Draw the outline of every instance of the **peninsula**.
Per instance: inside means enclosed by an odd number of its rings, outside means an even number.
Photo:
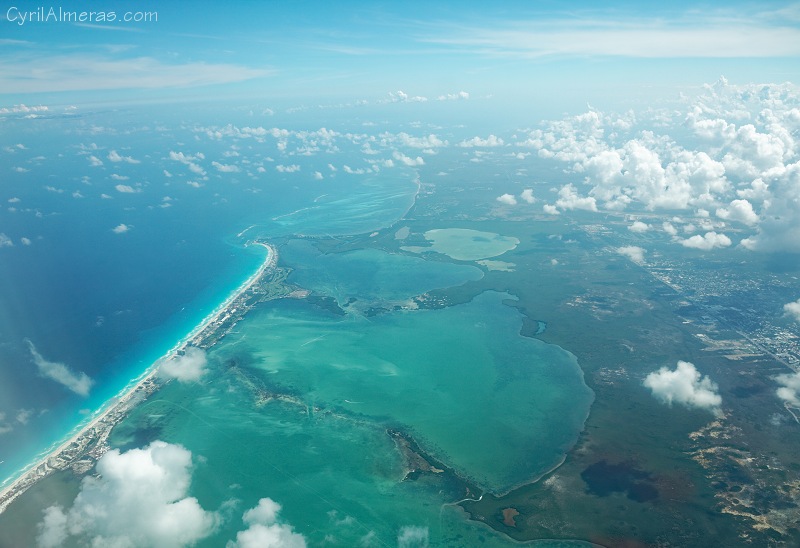
[[[111,431],[134,407],[156,392],[163,383],[158,376],[159,367],[164,362],[183,354],[190,347],[209,348],[222,338],[258,303],[281,297],[302,297],[305,293],[289,286],[284,283],[288,270],[277,267],[278,253],[274,246],[266,242],[255,240],[246,245],[262,245],[267,251],[266,258],[255,273],[242,283],[231,295],[206,317],[186,336],[138,378],[133,380],[115,397],[104,404],[87,423],[78,426],[70,436],[42,458],[25,469],[0,491],[0,513],[4,512],[13,501],[38,481],[56,471],[71,468],[77,473],[84,473],[90,470],[94,464],[109,448],[107,441]]]

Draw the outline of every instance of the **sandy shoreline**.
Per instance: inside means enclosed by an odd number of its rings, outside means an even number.
[[[252,243],[266,247],[267,256],[256,272],[246,280],[224,301],[177,344],[153,364],[139,377],[135,379],[116,396],[107,401],[88,423],[77,427],[77,431],[43,457],[21,471],[20,475],[0,491],[0,513],[4,512],[13,501],[37,482],[57,470],[62,470],[71,466],[88,471],[97,459],[108,450],[106,441],[113,427],[118,423],[138,404],[158,389],[157,373],[160,364],[180,354],[191,344],[195,344],[217,330],[236,309],[243,297],[262,280],[265,274],[277,265],[278,255],[274,247],[264,242],[258,241]]]

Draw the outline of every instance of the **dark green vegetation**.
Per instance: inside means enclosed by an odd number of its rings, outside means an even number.
[[[773,376],[790,370],[747,340],[747,318],[779,316],[779,303],[789,300],[768,261],[766,270],[758,266],[763,258],[739,249],[711,254],[685,250],[672,243],[633,241],[623,218],[576,214],[568,221],[533,213],[524,218],[486,212],[485,220],[468,226],[521,239],[519,247],[500,258],[516,264],[515,272],[487,272],[484,279],[428,296],[423,302],[430,306],[444,306],[464,301],[488,288],[506,291],[520,299],[508,305],[518,307],[527,317],[521,334],[559,345],[575,354],[596,397],[583,434],[560,467],[536,481],[501,496],[485,496],[481,501],[461,503],[471,516],[519,540],[542,538],[579,538],[609,546],[797,545],[800,541],[798,504],[800,500],[800,428],[776,397]],[[674,367],[678,360],[690,361],[719,384],[724,416],[718,419],[711,412],[661,405],[642,384],[645,375],[663,366]],[[690,279],[677,290],[654,277],[652,268],[637,266],[613,251],[619,246],[631,244],[657,248],[662,262],[677,264]],[[456,213],[428,195],[417,203],[411,237],[435,226],[459,226]],[[799,265],[788,259],[781,262],[796,277]],[[734,291],[749,284],[764,288],[761,292]],[[731,312],[734,306],[751,309],[740,318]],[[540,320],[547,321],[547,330],[537,335]],[[709,341],[734,341],[714,345]]]

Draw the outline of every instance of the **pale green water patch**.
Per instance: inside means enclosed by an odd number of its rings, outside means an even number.
[[[517,264],[508,262],[493,260],[478,260],[477,263],[485,267],[491,271],[498,271],[513,272]]]
[[[252,233],[265,237],[273,237],[279,235],[302,234],[308,236],[321,236],[330,237],[340,235],[367,233],[389,227],[404,216],[414,203],[419,187],[414,173],[409,170],[398,170],[389,175],[338,178],[336,188],[331,188],[331,193],[319,197],[302,208],[273,217],[268,225],[260,226]]]
[[[587,415],[593,397],[573,356],[558,347],[520,336],[521,315],[501,302],[509,295],[488,291],[466,304],[444,309],[390,314],[369,318],[351,316],[334,320],[298,303],[280,303],[253,316],[241,325],[241,349],[249,349],[254,366],[266,373],[268,379],[312,402],[335,407],[389,424],[400,424],[416,437],[423,448],[465,476],[493,492],[503,492],[538,475],[555,465],[573,444]]]
[[[413,246],[401,246],[400,249],[407,252],[420,254],[434,251],[433,247]]]
[[[424,233],[425,239],[432,243],[430,247],[409,246],[401,248],[409,252],[422,253],[428,251],[440,252],[454,259],[469,261],[495,257],[515,248],[519,243],[518,238],[500,235],[495,233],[479,231],[470,229],[448,228],[430,230]]]
[[[404,240],[409,236],[411,231],[409,226],[404,226],[402,227],[396,231],[394,236],[395,240]]]
[[[322,254],[307,240],[294,239],[281,249],[281,261],[288,266],[297,267],[291,275],[290,281],[306,288],[335,297],[341,303],[345,303],[350,296],[363,300],[396,301],[405,300],[434,289],[450,287],[477,280],[483,277],[481,270],[472,266],[432,261],[373,249],[365,249],[333,254]]]

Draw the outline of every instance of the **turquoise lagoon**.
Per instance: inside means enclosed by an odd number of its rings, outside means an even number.
[[[183,445],[192,451],[198,463],[193,475],[193,491],[206,509],[228,509],[231,516],[207,543],[210,547],[232,537],[243,526],[237,516],[266,496],[283,505],[282,517],[313,545],[394,545],[402,526],[423,527],[432,545],[469,546],[506,544],[509,540],[480,524],[467,521],[453,499],[431,480],[405,481],[405,462],[386,429],[397,429],[411,435],[422,449],[480,488],[497,494],[532,480],[559,463],[581,430],[593,397],[573,356],[559,347],[519,335],[522,319],[506,294],[488,290],[467,303],[438,310],[398,310],[369,318],[349,308],[343,317],[300,300],[273,301],[251,312],[233,333],[209,352],[211,371],[200,385],[170,384],[138,409],[115,430],[112,442],[124,448],[142,445],[156,438]],[[446,283],[457,284],[475,278],[475,267],[435,262],[368,249],[322,256],[310,242],[298,240],[287,246],[286,261],[297,269],[295,279],[318,291],[331,287],[342,287],[341,297],[372,300],[381,296],[398,299]],[[380,264],[393,266],[398,275],[386,275],[380,293],[370,287]]]
[[[499,493],[526,482],[558,463],[581,429],[592,397],[574,357],[558,347],[520,336],[521,315],[501,302],[509,295],[487,291],[466,304],[443,309],[387,314],[369,318],[352,314],[336,319],[298,303],[282,303],[256,314],[242,328],[237,339],[221,346],[215,354],[221,359],[246,363],[272,385],[299,396],[310,406],[333,407],[349,414],[408,429],[427,451],[488,491]]]
[[[428,261],[418,257],[386,252],[374,249],[359,249],[343,253],[323,254],[308,240],[292,239],[281,250],[282,263],[295,268],[290,280],[302,287],[335,297],[341,306],[352,298],[374,303],[379,302],[403,301],[431,290],[456,286],[468,281],[474,281],[483,278],[483,273],[479,268],[466,265]]]

